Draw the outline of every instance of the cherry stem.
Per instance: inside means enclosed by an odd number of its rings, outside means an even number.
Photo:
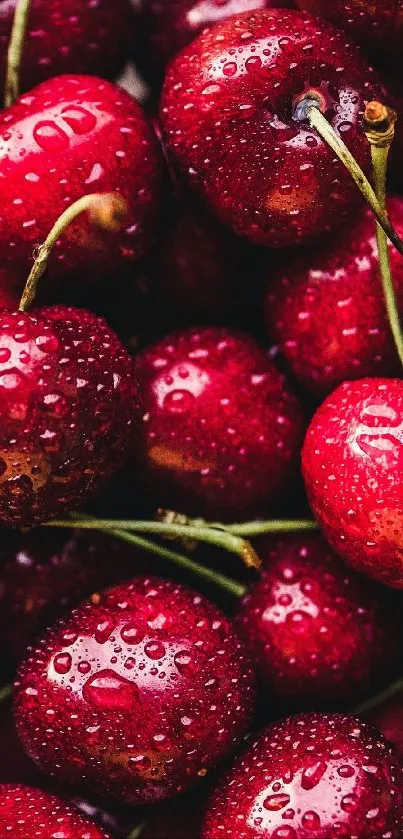
[[[156,521],[118,520],[97,519],[92,517],[74,519],[74,527],[89,530],[98,530],[106,532],[118,530],[121,532],[154,534],[162,537],[180,539],[189,539],[213,545],[239,556],[247,567],[259,569],[261,562],[251,544],[244,539],[225,530],[213,527],[161,522]],[[50,521],[46,526],[57,527],[72,527],[72,519]]]
[[[385,702],[402,692],[403,692],[403,677],[398,679],[382,691],[377,694],[353,709],[353,713],[360,715],[365,715]],[[403,702],[403,695],[402,697],[402,704]]]
[[[367,103],[364,118],[365,132],[371,147],[371,157],[372,161],[375,193],[382,209],[387,215],[386,198],[386,184],[388,155],[394,136],[394,129],[396,118],[396,113],[378,101]],[[376,233],[380,274],[387,313],[391,331],[400,362],[403,366],[403,337],[390,263],[390,257],[387,236],[377,221],[376,226]]]
[[[143,821],[143,822],[135,827],[128,835],[128,839],[140,839],[141,835],[146,827],[147,823],[147,821]]]
[[[12,692],[12,686],[13,685],[9,684],[0,688],[0,703],[4,702],[11,696]]]
[[[318,524],[312,520],[268,520],[266,521],[254,521],[230,525],[214,524],[209,526],[223,528],[228,532],[238,536],[242,536],[255,537],[266,534],[276,534],[307,531],[314,531],[318,530]]]
[[[19,95],[20,73],[21,60],[24,46],[31,0],[18,0],[15,12],[8,50],[7,57],[7,63],[4,96],[4,103],[5,107],[12,105]]]
[[[308,116],[310,124],[335,153],[348,171],[366,200],[377,220],[380,226],[401,255],[403,255],[403,242],[391,224],[385,211],[380,204],[375,192],[366,176],[345,144],[326,118],[320,111],[317,106],[312,105],[308,110]]]
[[[93,193],[82,197],[68,207],[57,220],[43,244],[37,249],[35,261],[28,277],[19,306],[19,311],[26,311],[34,301],[38,282],[46,269],[49,257],[54,246],[60,237],[71,223],[82,213],[88,211],[92,222],[102,229],[115,232],[121,228],[128,211],[127,203],[123,197],[116,193]]]

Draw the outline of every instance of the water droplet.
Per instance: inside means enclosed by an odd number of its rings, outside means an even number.
[[[113,631],[115,627],[115,622],[107,617],[100,620],[97,625],[95,630],[94,635],[96,641],[101,644],[106,643]]]
[[[311,622],[311,615],[308,613],[301,610],[299,611],[298,610],[287,614],[286,619],[287,622],[291,627],[294,632],[302,633],[309,629]]]
[[[148,658],[153,660],[157,660],[163,658],[166,652],[165,646],[161,642],[157,641],[152,641],[145,644],[144,651]]]
[[[301,785],[303,789],[308,790],[312,789],[319,783],[325,772],[327,768],[327,764],[323,762],[319,762],[312,766],[305,769],[302,775],[301,781]]]
[[[130,767],[135,770],[141,772],[146,771],[152,766],[150,758],[145,755],[140,755],[130,757],[128,763]]]
[[[353,776],[355,773],[355,771],[353,767],[349,765],[342,765],[337,770],[340,777],[344,778],[348,778]]]
[[[227,77],[231,77],[235,75],[237,71],[237,64],[234,62],[227,62],[223,67],[223,71],[222,69],[223,74]]]
[[[83,696],[86,701],[95,708],[102,711],[113,710],[120,712],[131,712],[138,699],[138,690],[135,684],[125,679],[109,668],[99,672],[88,679],[83,688]]]
[[[177,389],[170,392],[165,396],[163,403],[163,407],[171,413],[176,413],[181,414],[186,412],[191,409],[191,408],[194,403],[194,395],[186,390],[181,390]]]
[[[86,674],[87,673],[91,670],[91,666],[89,662],[87,661],[80,661],[77,667],[78,671],[82,674]]]
[[[3,347],[5,348],[0,348],[0,363],[5,363],[10,360],[11,355],[11,351],[7,348]]]
[[[251,56],[246,60],[245,64],[245,68],[248,72],[252,72],[259,69],[262,65],[261,57],[257,56]]]
[[[272,839],[297,839],[297,832],[293,827],[284,825],[276,829],[271,835]]]
[[[70,127],[75,134],[80,135],[85,134],[93,130],[96,125],[96,117],[86,109],[84,107],[76,105],[77,106],[67,106],[62,112],[62,118]]]
[[[76,642],[78,637],[78,633],[72,630],[65,630],[62,634],[61,639],[63,643],[63,645],[68,646],[72,645]]]
[[[267,810],[272,811],[277,811],[282,809],[287,806],[290,802],[290,796],[285,793],[280,793],[269,796],[265,799],[263,803],[263,807]]]
[[[320,818],[316,812],[312,811],[307,811],[302,817],[302,824],[305,829],[311,831],[319,829],[321,825]]]
[[[357,796],[353,794],[348,795],[344,796],[341,802],[341,808],[346,812],[353,812],[357,808],[359,801]]]
[[[38,347],[43,353],[47,353],[56,352],[59,348],[59,342],[58,338],[54,335],[43,335],[36,338],[35,342]]]
[[[60,653],[55,656],[53,663],[54,668],[57,673],[61,675],[67,674],[71,668],[72,664],[72,656],[68,653]]]
[[[193,671],[192,663],[192,659],[190,654],[187,650],[183,650],[176,653],[174,657],[174,663],[179,672],[183,675],[191,675]]]
[[[52,120],[44,120],[37,123],[33,131],[33,136],[37,144],[43,151],[50,152],[65,151],[69,146],[69,139],[66,133]]]
[[[123,641],[128,644],[139,644],[144,638],[144,631],[139,628],[133,621],[124,625],[120,633],[120,635]]]

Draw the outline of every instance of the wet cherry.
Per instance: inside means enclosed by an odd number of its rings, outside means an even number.
[[[263,688],[268,699],[277,698],[283,707],[301,708],[350,706],[360,697],[367,696],[381,684],[391,678],[393,666],[397,664],[399,655],[400,621],[398,617],[398,605],[390,593],[347,568],[331,551],[322,536],[315,534],[302,534],[262,540],[257,548],[265,566],[260,579],[245,597],[238,610],[237,623],[253,650]]]
[[[403,589],[403,450],[402,427],[403,405],[403,380],[373,378],[344,383],[329,396],[315,413],[307,432],[302,455],[303,476],[313,512],[332,547],[355,568],[391,586]]]
[[[117,337],[109,328],[104,320],[86,311],[60,306],[39,309],[31,313],[6,310],[0,310],[0,410],[2,419],[0,437],[0,517],[3,524],[22,527],[42,522],[81,503],[103,485],[122,464],[127,456],[135,399],[131,358]]]
[[[40,768],[55,779],[87,788],[128,803],[152,802],[173,796],[201,778],[240,741],[250,722],[254,694],[252,670],[246,648],[224,615],[206,599],[177,584],[157,579],[138,578],[132,582],[109,590],[85,603],[56,625],[28,654],[20,669],[15,696],[15,711],[18,732],[27,752]]]
[[[35,788],[16,784],[1,784],[0,789],[0,839],[26,839],[27,835],[40,839],[97,839],[108,839],[107,834],[80,814],[73,806],[67,804],[56,796]]]
[[[402,770],[397,756],[376,730],[352,716],[310,713],[276,722],[256,737],[236,760],[213,794],[202,831],[202,839],[217,839],[221,836],[231,839],[300,839],[346,839],[352,837],[363,839],[400,839],[403,820],[402,789]]]
[[[192,184],[199,189],[219,217],[239,234],[258,244],[279,247],[305,242],[340,225],[361,198],[349,174],[308,123],[306,102],[314,101],[339,133],[361,165],[368,168],[370,158],[368,144],[361,127],[364,106],[367,101],[380,95],[380,88],[372,70],[366,65],[354,44],[348,41],[345,34],[302,12],[272,9],[247,13],[233,17],[206,30],[169,64],[163,90],[160,113],[169,153]]]
[[[134,428],[133,447],[136,473],[158,494],[159,503],[200,515],[239,517],[267,508],[277,491],[284,486],[298,456],[303,425],[300,406],[269,357],[251,337],[223,328],[204,327],[174,333],[137,355],[135,372],[141,398],[142,412]]]
[[[265,301],[265,319],[271,339],[278,345],[290,368],[303,386],[318,395],[325,395],[346,379],[357,379],[367,376],[392,375],[398,371],[398,361],[386,313],[379,273],[374,221],[371,210],[363,211],[356,221],[340,231],[330,240],[307,251],[282,258],[271,273]],[[394,282],[400,305],[403,311],[403,259],[392,246],[390,254]],[[403,236],[403,200],[397,197],[390,199],[388,207],[390,216],[397,231]]]

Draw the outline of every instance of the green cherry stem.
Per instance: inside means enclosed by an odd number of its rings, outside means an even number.
[[[386,213],[379,202],[376,194],[366,176],[345,144],[316,105],[311,105],[308,110],[307,114],[310,124],[335,153],[348,171],[366,200],[381,227],[401,255],[403,255],[403,242],[391,224]]]
[[[364,117],[364,129],[371,148],[375,192],[382,210],[387,214],[386,199],[386,183],[388,155],[393,140],[396,115],[395,111],[376,101],[367,104]],[[394,285],[391,270],[387,235],[377,221],[376,226],[376,233],[380,274],[387,313],[391,331],[401,365],[403,365],[403,334],[401,326]]]
[[[189,539],[213,545],[239,556],[247,567],[259,568],[261,564],[259,559],[253,548],[245,539],[224,530],[207,526],[201,526],[155,521],[120,520],[107,520],[90,517],[74,519],[74,527],[90,530],[99,530],[105,532],[117,530],[121,532],[153,534],[162,537],[180,539]],[[56,527],[72,527],[72,519],[67,520],[57,520],[49,522],[47,526]]]
[[[403,691],[403,677],[401,677],[377,694],[353,709],[353,713],[359,715],[365,715],[380,705]]]
[[[268,520],[266,521],[254,521],[236,524],[226,525],[209,525],[211,526],[224,528],[228,532],[241,537],[256,537],[266,534],[277,534],[294,532],[313,531],[318,530],[318,524],[312,520]]]
[[[128,211],[127,203],[123,197],[116,193],[93,193],[82,197],[68,207],[56,221],[45,241],[37,250],[35,260],[27,280],[19,306],[19,311],[26,311],[34,301],[38,282],[46,269],[50,254],[57,241],[71,223],[81,214],[87,211],[93,224],[105,230],[116,232],[121,228]]]
[[[4,94],[4,106],[7,107],[13,104],[18,97],[19,93],[20,79],[20,68],[26,33],[31,0],[18,0],[15,12],[7,56],[6,76]]]
[[[13,685],[9,684],[0,688],[0,704],[4,702],[11,696],[12,692],[12,686]]]

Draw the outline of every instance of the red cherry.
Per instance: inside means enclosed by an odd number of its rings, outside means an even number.
[[[54,531],[41,528],[24,534],[9,532],[3,534],[0,550],[0,635],[3,647],[15,657],[20,658],[34,638],[57,618],[96,590],[129,577],[136,573],[145,573],[150,564],[150,559],[132,547],[104,534],[88,533],[81,531]]]
[[[310,713],[276,722],[256,737],[236,760],[213,795],[205,819],[202,835],[203,839],[217,839],[221,836],[231,839],[337,839],[382,839],[400,839],[403,820],[402,790],[403,778],[398,758],[377,731],[351,715]]]
[[[351,704],[358,698],[368,695],[390,676],[398,657],[399,624],[394,601],[384,590],[350,570],[332,553],[323,538],[316,534],[266,539],[258,550],[264,564],[264,570],[259,581],[244,598],[238,612],[237,622],[253,650],[260,676],[269,697],[274,696],[290,706],[299,708]]]
[[[118,192],[128,201],[129,211],[125,227],[119,234],[95,231],[88,220],[81,216],[60,239],[50,259],[49,272],[51,278],[72,273],[111,274],[142,256],[149,246],[155,228],[159,196],[160,159],[155,136],[138,103],[124,91],[108,82],[90,76],[63,76],[45,82],[18,100],[14,105],[0,113],[0,141],[2,152],[0,164],[1,190],[0,242],[1,246],[2,283],[22,285],[32,261],[32,254],[36,246],[45,240],[50,228],[66,207],[84,194],[96,192]]]
[[[140,0],[139,7],[135,21],[136,55],[140,62],[141,69],[151,82],[160,82],[163,78],[166,66],[169,60],[195,38],[205,27],[234,15],[253,10],[277,7],[283,8],[293,6],[292,0],[195,0],[172,0],[163,3]]]
[[[265,318],[271,338],[277,343],[289,366],[302,385],[316,394],[325,395],[346,379],[357,379],[365,376],[390,375],[398,371],[398,361],[386,313],[379,273],[374,221],[372,213],[369,209],[361,214],[355,223],[339,232],[331,241],[327,241],[306,253],[299,253],[281,260],[269,282],[265,304]],[[392,271],[400,305],[403,311],[403,259],[392,246],[390,252]],[[388,205],[391,218],[398,233],[403,234],[403,199],[393,197]]]
[[[248,336],[221,328],[206,328],[178,331],[138,355],[134,366],[142,403],[142,420],[136,424],[133,447],[136,467],[141,477],[158,495],[159,503],[177,507],[194,514],[244,518],[246,513],[266,509],[280,488],[285,485],[298,455],[303,425],[301,410],[296,398],[290,393],[282,377],[265,352]]]
[[[302,453],[302,468],[309,499],[314,513],[332,547],[355,568],[391,586],[403,589],[403,446],[402,427],[403,405],[403,380],[373,378],[344,383],[329,396],[316,412],[308,429]]]
[[[369,148],[361,126],[365,102],[382,94],[377,80],[345,34],[303,13],[276,9],[240,15],[206,30],[170,64],[165,80],[161,103],[161,118],[170,154],[189,179],[203,194],[218,216],[238,233],[259,244],[280,247],[304,242],[338,226],[361,199],[350,176],[328,147],[308,125],[305,102],[314,100],[343,138],[360,164],[366,169],[369,163]]]
[[[403,694],[400,692],[394,696],[384,701],[365,715],[370,719],[371,723],[377,727],[388,741],[392,743],[398,752],[401,758],[403,758]]]
[[[202,777],[240,741],[250,721],[254,694],[252,672],[246,650],[229,622],[219,610],[203,597],[172,582],[137,577],[133,582],[119,586],[80,606],[51,630],[28,655],[21,667],[16,688],[15,712],[18,732],[28,753],[42,770],[56,779],[86,787],[128,803],[160,800],[175,795]]]
[[[319,15],[347,32],[354,40],[365,48],[376,62],[385,62],[389,69],[394,62],[400,62],[403,43],[403,5],[402,0],[372,0],[368,3],[361,0],[295,0],[298,7],[314,14]]]
[[[56,796],[35,788],[16,784],[1,784],[0,789],[0,839],[25,839],[30,836],[40,839],[102,839],[108,839],[107,834],[80,814],[76,808],[67,804]]]
[[[64,73],[87,73],[113,79],[124,65],[131,43],[132,13],[129,0],[75,0],[32,0],[28,16],[28,23],[20,70],[21,91],[25,91],[45,80]],[[4,90],[5,64],[17,0],[0,3],[0,88]]]
[[[127,453],[135,400],[131,358],[119,340],[102,319],[86,311],[60,306],[36,310],[32,313],[4,310],[0,311],[0,410],[2,418],[0,440],[0,514],[2,523],[14,526],[29,526],[43,521],[81,503],[98,489],[121,465]]]

